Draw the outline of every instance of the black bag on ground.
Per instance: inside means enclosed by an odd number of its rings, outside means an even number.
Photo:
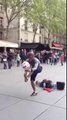
[[[56,86],[58,90],[64,90],[65,84],[64,82],[56,82]]]
[[[40,87],[44,88],[43,87],[44,81],[40,82]]]
[[[52,81],[48,80],[42,80],[44,81],[40,82],[40,87],[44,88],[42,87],[44,87],[44,82],[46,84],[45,87],[48,88],[52,88],[53,86],[52,85]]]
[[[52,88],[52,81],[48,80],[46,83],[46,88]]]

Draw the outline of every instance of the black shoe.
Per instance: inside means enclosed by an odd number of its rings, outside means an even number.
[[[34,92],[30,95],[32,96],[36,96],[38,94]]]

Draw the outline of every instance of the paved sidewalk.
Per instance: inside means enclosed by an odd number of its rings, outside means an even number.
[[[56,90],[50,93],[49,93],[46,91],[41,90],[43,89],[37,88],[38,94],[37,96],[31,97],[30,95],[32,91],[30,84],[30,81],[29,81],[26,83],[24,82],[23,77],[23,71],[21,67],[18,68],[14,66],[11,70],[4,70],[3,71],[2,66],[0,66],[0,120],[66,120],[66,87],[65,85],[65,90],[61,91]],[[59,64],[55,66],[53,65],[43,65],[43,72],[37,76],[37,80],[41,81],[42,80],[45,78],[52,80],[54,82],[58,81],[62,81],[66,82],[66,64],[63,65],[65,66],[62,66]]]

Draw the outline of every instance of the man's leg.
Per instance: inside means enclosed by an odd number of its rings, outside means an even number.
[[[63,66],[63,61],[61,61],[61,65]]]
[[[4,69],[7,69],[7,64],[8,63],[4,62]]]
[[[24,81],[27,82],[28,80],[27,76],[27,72],[25,70],[24,77]]]
[[[31,96],[36,96],[37,94],[35,85],[34,81],[31,81],[31,85],[33,90],[33,94],[32,92]]]
[[[31,81],[31,85],[34,92],[36,91],[35,86],[35,85],[34,81]]]
[[[36,69],[31,76],[31,84],[33,91],[34,92],[30,95],[33,96],[37,95],[36,91],[36,87],[34,81],[35,83],[35,79],[38,73],[38,71]]]

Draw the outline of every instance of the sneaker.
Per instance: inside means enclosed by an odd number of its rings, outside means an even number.
[[[34,92],[30,95],[32,96],[36,96],[38,94]]]

